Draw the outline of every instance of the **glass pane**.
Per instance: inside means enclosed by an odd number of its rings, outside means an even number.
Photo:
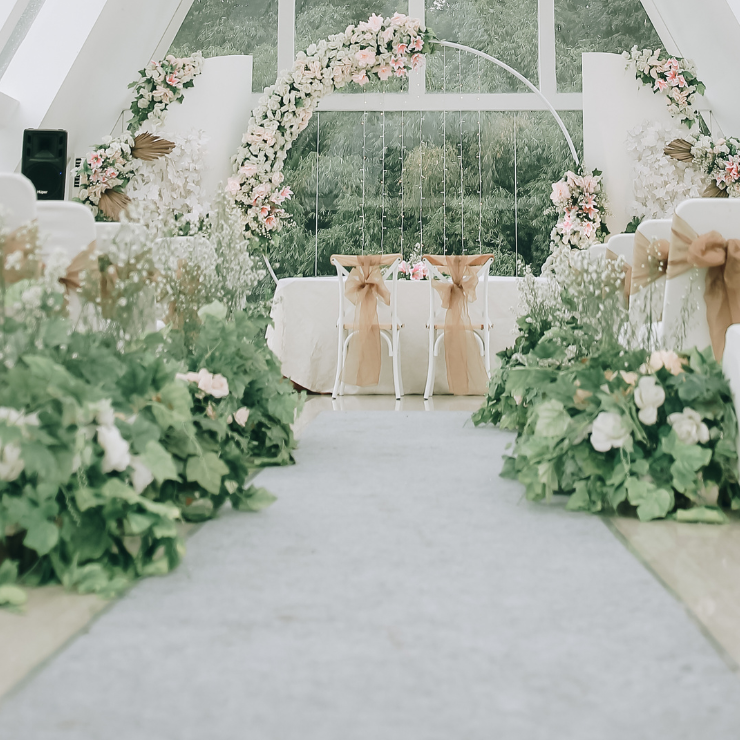
[[[296,52],[304,50],[311,44],[327,38],[332,34],[343,32],[348,25],[353,25],[366,20],[374,13],[384,17],[391,16],[396,12],[407,13],[408,4],[394,0],[380,0],[371,6],[358,0],[296,0],[295,6],[296,16],[296,25],[295,48]],[[362,87],[350,84],[340,90],[339,93],[389,92],[406,90],[407,84],[406,79],[393,78],[385,82],[377,80]]]
[[[534,84],[538,86],[538,39],[537,0],[426,0],[426,25],[434,31],[439,39],[461,43],[494,56],[518,71]],[[526,87],[509,73],[493,64],[470,54],[463,53],[458,59],[458,51],[441,49],[427,60],[426,84],[429,91],[455,91],[495,93],[528,91]]]
[[[175,38],[169,53],[178,56],[186,56],[201,49],[205,57],[240,54],[253,54],[253,91],[259,92],[275,82],[277,74],[277,26],[278,0],[195,0]]]
[[[559,92],[578,92],[582,91],[581,56],[583,52],[606,52],[619,53],[631,49],[636,43],[640,48],[661,49],[662,44],[640,0],[555,0],[555,24],[557,60],[557,82]]]

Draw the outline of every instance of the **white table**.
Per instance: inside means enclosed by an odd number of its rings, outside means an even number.
[[[281,361],[283,374],[304,388],[319,393],[331,393],[334,384],[337,356],[338,285],[336,276],[312,278],[288,278],[279,280],[273,301],[272,316],[275,326],[267,331],[268,344]],[[401,332],[401,369],[405,394],[423,394],[427,376],[428,349],[429,283],[425,281],[405,281],[399,281],[398,304],[399,317],[404,326]],[[489,288],[490,317],[494,325],[491,334],[491,356],[512,345],[516,335],[516,310],[519,301],[516,277],[491,277]],[[380,385],[374,388],[346,388],[346,393],[393,394],[392,367],[383,343]],[[437,360],[435,393],[448,394],[443,348]],[[476,312],[474,303],[470,311]],[[379,318],[383,321],[382,309]]]

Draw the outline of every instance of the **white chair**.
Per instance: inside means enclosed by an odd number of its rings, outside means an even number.
[[[706,305],[704,300],[706,269],[694,268],[681,275],[669,278],[666,283],[663,313],[663,338],[668,348],[679,350],[685,348],[697,347],[702,350],[712,343],[706,316]],[[678,205],[675,214],[682,219],[699,235],[716,230],[726,239],[740,239],[740,199],[725,199],[702,198],[687,200]],[[671,242],[671,253],[669,259],[669,270],[676,246],[675,235]]]
[[[42,252],[47,254],[56,249],[64,249],[71,260],[96,240],[96,223],[90,210],[81,204],[67,201],[39,201],[37,207],[37,214],[40,237],[42,241]]]
[[[603,244],[595,244],[588,248],[588,254],[591,261],[596,262],[606,256],[607,247]]]
[[[445,273],[448,257],[429,255],[423,258],[429,271],[428,279],[429,283],[430,310],[427,328],[429,333],[428,352],[428,373],[424,399],[428,400],[433,394],[436,371],[435,364],[444,338],[445,322],[445,309],[436,307],[441,305],[441,299],[433,284],[435,279],[451,283],[451,278]],[[484,362],[485,371],[490,378],[491,368],[490,333],[493,326],[489,313],[489,275],[494,256],[493,254],[478,255],[469,265],[475,267],[478,283],[476,287],[476,300],[474,306],[482,301],[482,311],[473,312],[470,317],[474,335]],[[477,293],[477,289],[482,283],[483,287],[482,296]]]
[[[37,205],[36,190],[31,181],[22,175],[14,173],[0,173],[0,219],[5,230],[12,232],[25,225],[32,223],[37,218]]]
[[[400,331],[403,326],[399,320],[397,306],[398,284],[398,270],[401,260],[401,254],[385,255],[380,267],[386,266],[381,272],[384,281],[391,277],[389,315],[386,307],[381,303],[379,308],[384,317],[379,316],[380,335],[387,345],[392,364],[396,400],[400,400],[404,394],[400,364]],[[345,383],[343,377],[350,341],[359,333],[355,327],[355,322],[348,318],[347,311],[346,282],[351,274],[347,267],[357,267],[357,256],[349,255],[333,255],[331,261],[337,270],[339,297],[339,313],[337,323],[338,335],[336,375],[332,398],[344,395]],[[360,307],[354,307],[355,316]]]
[[[641,345],[654,349],[660,343],[662,334],[662,315],[666,281],[665,272],[667,261],[662,266],[663,274],[655,279],[658,274],[658,253],[652,247],[648,264],[644,264],[645,258],[641,249],[641,256],[637,255],[639,243],[671,242],[671,219],[654,219],[643,221],[637,228],[633,258],[632,287],[629,308],[630,321],[634,328]],[[637,277],[647,269],[651,273],[650,282],[646,285],[641,287],[637,285]]]
[[[605,245],[606,253],[611,252],[618,257],[622,257],[627,265],[632,266],[634,241],[634,234],[617,234],[610,237]]]

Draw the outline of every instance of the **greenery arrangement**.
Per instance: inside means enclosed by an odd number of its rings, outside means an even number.
[[[523,482],[528,500],[548,500],[555,494],[567,494],[569,510],[634,512],[643,520],[670,517],[680,521],[727,522],[723,509],[740,509],[740,487],[738,483],[737,422],[729,386],[711,350],[683,353],[637,348],[622,301],[622,269],[618,262],[592,262],[587,254],[556,252],[548,267],[550,280],[539,284],[529,275],[523,288],[524,312],[519,320],[520,334],[513,348],[500,354],[501,366],[494,372],[487,401],[474,418],[475,424],[492,423],[518,432],[512,456],[507,458],[501,475]]]
[[[135,230],[104,254],[84,253],[72,263],[56,253],[39,262],[34,230],[29,230],[19,261],[16,250],[6,255],[7,233],[0,230],[4,269],[0,271],[0,584],[0,605],[18,607],[26,597],[20,586],[59,582],[78,591],[113,595],[140,577],[167,573],[178,564],[185,550],[178,522],[199,522],[213,517],[228,500],[236,510],[257,511],[272,503],[272,494],[251,484],[254,473],[264,466],[290,464],[295,443],[291,427],[301,403],[264,340],[268,320],[238,292],[214,282],[209,290],[197,291],[181,280],[176,306],[162,306],[170,321],[161,331],[146,331],[155,316],[155,288],[164,278],[155,266],[162,241]],[[219,248],[225,259],[239,251],[225,243]],[[228,229],[222,224],[213,228],[228,243]],[[166,283],[173,290],[177,276],[168,275]]]

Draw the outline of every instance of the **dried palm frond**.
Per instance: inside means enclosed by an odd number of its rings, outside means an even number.
[[[141,133],[134,140],[134,145],[132,152],[132,157],[145,161],[153,161],[159,158],[170,154],[176,145],[168,140],[155,136],[149,133]]]
[[[708,185],[704,192],[702,193],[702,197],[709,198],[729,198],[729,193],[725,190],[718,187],[713,181],[712,183]]]
[[[126,209],[132,200],[125,194],[114,190],[107,190],[100,198],[98,206],[105,217],[112,221],[119,221],[121,212]]]
[[[664,147],[664,154],[677,160],[683,162],[692,162],[694,158],[691,151],[692,147],[691,143],[683,139],[675,139]]]

